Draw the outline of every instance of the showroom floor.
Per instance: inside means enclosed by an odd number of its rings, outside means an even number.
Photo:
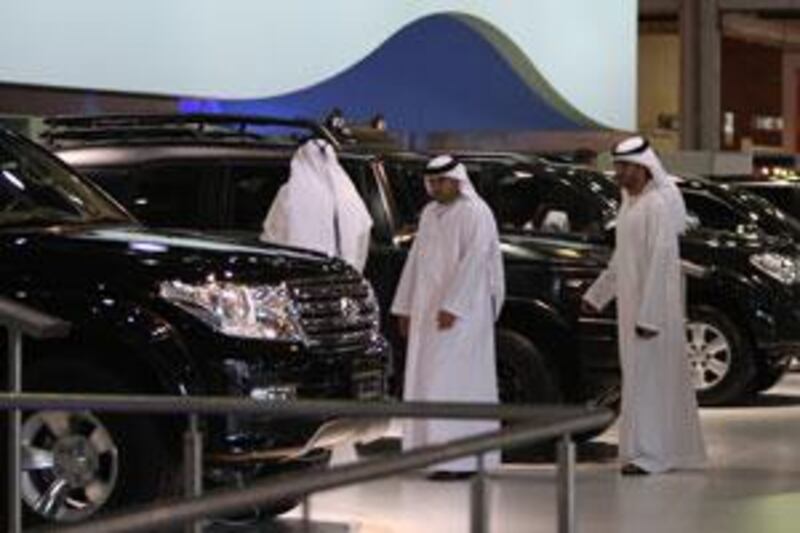
[[[794,372],[772,391],[748,405],[734,408],[703,409],[701,414],[712,463],[706,471],[677,473],[645,478],[621,478],[616,464],[607,458],[616,438],[614,429],[599,438],[601,442],[585,450],[578,469],[577,484],[578,525],[581,532],[648,533],[682,532],[769,533],[796,533],[800,523],[800,374]],[[358,533],[455,533],[468,531],[468,484],[464,482],[431,482],[416,474],[317,495],[311,500],[314,519],[341,525],[336,529]],[[547,463],[520,467],[504,468],[493,476],[491,500],[491,533],[531,533],[555,531],[554,468]]]

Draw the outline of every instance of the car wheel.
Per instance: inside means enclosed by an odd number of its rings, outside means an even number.
[[[701,405],[722,405],[729,404],[744,397],[751,389],[755,375],[755,368],[752,352],[736,327],[724,314],[713,308],[705,306],[699,306],[690,309],[686,326],[687,344],[687,354],[690,366],[691,380]]]
[[[559,403],[561,399],[554,377],[550,371],[542,354],[528,338],[513,331],[499,328],[496,333],[496,359],[499,394],[502,403],[541,404]]]
[[[145,415],[121,415],[86,411],[76,412],[51,410],[24,413],[21,435],[22,449],[22,497],[26,524],[79,522],[99,513],[132,504],[149,502],[177,491],[178,483],[177,461],[169,454],[158,426]],[[77,393],[109,393],[122,394],[133,391],[114,375],[85,364],[50,361],[26,372],[24,390],[31,391]]]
[[[502,404],[510,403],[534,405],[539,404],[556,404],[562,401],[553,377],[542,354],[528,338],[510,330],[498,329],[496,335],[497,369],[499,394]],[[544,442],[523,447],[502,451],[502,460],[507,463],[536,461],[545,456],[549,455],[554,443]],[[505,427],[515,424],[512,422],[504,422]]]

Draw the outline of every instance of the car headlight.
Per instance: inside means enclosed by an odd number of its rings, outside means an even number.
[[[167,301],[183,309],[225,335],[244,338],[300,342],[304,340],[304,334],[298,318],[298,313],[285,284],[256,286],[246,286],[235,283],[210,281],[198,285],[188,284],[178,281],[165,281],[160,286],[160,296]]]
[[[752,255],[750,259],[751,264],[764,273],[784,284],[789,285],[798,282],[798,263],[796,259],[782,254],[769,252],[760,254]]]

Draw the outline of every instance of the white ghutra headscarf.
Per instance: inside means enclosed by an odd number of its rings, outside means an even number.
[[[452,156],[448,155],[440,155],[429,161],[425,169],[426,189],[430,195],[430,188],[427,180],[431,177],[445,177],[453,179],[459,182],[459,189],[461,194],[471,199],[481,200],[470,180],[465,166]]]
[[[614,162],[624,162],[638,165],[647,168],[666,203],[676,234],[683,234],[687,228],[687,213],[682,195],[676,184],[676,178],[668,174],[658,156],[647,140],[639,135],[622,141],[613,148],[612,155]]]
[[[282,186],[263,224],[262,240],[317,251],[342,258],[360,271],[366,263],[373,220],[351,179],[339,162],[334,149],[328,142],[320,139],[312,139],[300,146],[292,157],[289,181]]]

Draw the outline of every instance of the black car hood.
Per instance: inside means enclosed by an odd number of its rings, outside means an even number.
[[[10,247],[5,252],[24,271],[47,270],[49,278],[77,277],[110,281],[117,279],[128,282],[155,281],[166,279],[178,279],[188,283],[202,281],[213,275],[216,279],[254,283],[271,283],[288,279],[343,273],[350,270],[343,262],[310,252],[261,243],[254,239],[246,240],[207,235],[197,232],[173,230],[155,230],[134,226],[106,226],[88,228],[62,227],[2,233],[4,247]]]

